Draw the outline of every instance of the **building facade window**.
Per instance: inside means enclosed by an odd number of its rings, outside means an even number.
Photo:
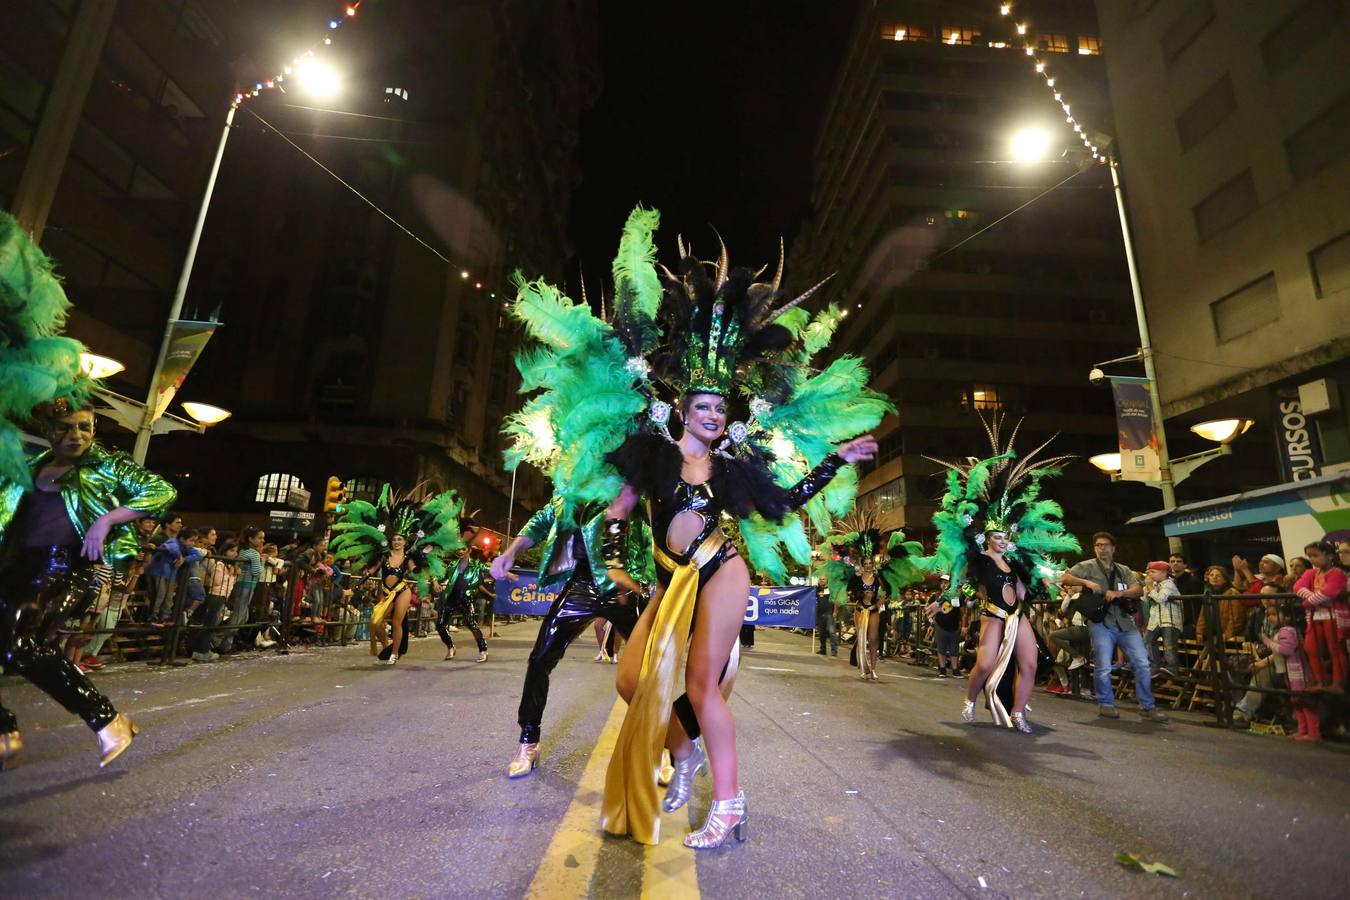
[[[1322,299],[1333,294],[1350,290],[1350,232],[1346,232],[1338,237],[1314,249],[1309,255],[1309,262],[1314,284],[1316,298]]]
[[[1336,0],[1306,0],[1289,16],[1273,29],[1261,42],[1262,58],[1268,73],[1273,76],[1282,72],[1294,65],[1310,47],[1317,45],[1325,37],[1333,33],[1341,23],[1341,3]]]
[[[981,410],[999,410],[1003,408],[1003,403],[1000,397],[999,389],[995,385],[981,384],[976,384],[969,390],[967,398],[963,404],[966,409]]]
[[[1078,55],[1101,55],[1101,50],[1100,41],[1098,37],[1091,35],[1078,35]]]
[[[950,25],[941,27],[942,43],[950,45],[972,46],[980,33],[977,29],[959,25]]]
[[[1068,35],[1060,33],[1037,33],[1035,42],[1038,49],[1043,52],[1070,53],[1070,48]]]
[[[304,490],[304,485],[298,476],[281,473],[271,473],[261,476],[258,480],[255,495],[255,502],[264,503],[285,503],[292,488]]]
[[[1261,278],[1211,303],[1211,311],[1218,343],[1224,343],[1275,322],[1281,317],[1278,291],[1273,273],[1269,273]]]
[[[1192,0],[1185,10],[1176,17],[1161,38],[1161,42],[1165,63],[1171,64],[1193,43],[1197,40],[1215,18],[1215,9],[1213,0]]]
[[[369,502],[374,502],[378,499],[383,483],[382,479],[366,476],[348,479],[345,486],[348,500],[359,500]]]
[[[1350,93],[1334,102],[1283,142],[1290,171],[1296,181],[1302,181],[1313,176],[1329,165],[1350,155]]]
[[[891,41],[932,42],[932,30],[920,25],[900,23],[884,27],[882,33],[882,39]]]
[[[1182,150],[1189,150],[1226,120],[1236,109],[1236,99],[1230,75],[1225,73],[1189,105],[1177,118],[1175,123]]]
[[[1235,224],[1256,209],[1258,205],[1255,184],[1251,170],[1247,169],[1218,188],[1194,207],[1192,211],[1198,235],[1202,241],[1211,238]]]

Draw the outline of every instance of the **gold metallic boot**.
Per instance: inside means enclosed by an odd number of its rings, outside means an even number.
[[[507,773],[509,779],[516,779],[528,776],[537,767],[539,758],[539,743],[523,743],[518,745],[518,750],[508,766]]]
[[[15,758],[22,752],[23,744],[20,732],[16,730],[0,734],[0,771],[6,769]]]
[[[681,761],[674,761],[673,773],[663,800],[663,809],[668,813],[676,811],[688,802],[694,777],[700,771],[706,772],[706,757],[700,741],[696,739],[693,743],[693,748],[689,757]]]
[[[139,733],[140,729],[124,714],[119,713],[111,722],[96,732],[101,754],[100,767],[105,767],[125,751],[131,744],[134,737]]]
[[[734,834],[736,841],[742,842],[746,839],[747,811],[745,795],[743,789],[733,799],[713,802],[703,828],[686,836],[684,840],[685,846],[695,849],[712,849],[720,847],[726,842],[727,837]]]

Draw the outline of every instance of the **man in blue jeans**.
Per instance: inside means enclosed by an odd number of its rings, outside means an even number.
[[[1105,600],[1105,605],[1096,615],[1085,613],[1093,651],[1094,685],[1100,716],[1118,720],[1111,681],[1111,666],[1117,646],[1123,650],[1132,668],[1142,719],[1155,722],[1166,722],[1169,718],[1157,709],[1151,689],[1151,673],[1149,659],[1143,639],[1131,614],[1131,607],[1142,596],[1142,586],[1129,567],[1114,562],[1115,542],[1111,533],[1099,532],[1093,535],[1094,559],[1080,562],[1065,573],[1062,580],[1064,585],[1081,587],[1080,606],[1094,595]]]

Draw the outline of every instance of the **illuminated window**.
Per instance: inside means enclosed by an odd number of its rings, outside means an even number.
[[[255,502],[266,503],[285,503],[292,488],[304,491],[304,486],[298,476],[280,473],[272,473],[261,476],[258,481],[255,496]]]
[[[994,385],[974,385],[969,392],[967,402],[963,404],[969,409],[980,410],[998,410],[1003,408],[997,389]]]
[[[1099,38],[1091,35],[1079,35],[1078,40],[1078,53],[1081,55],[1100,55],[1101,51]]]
[[[942,42],[949,45],[960,45],[969,46],[973,45],[975,38],[979,36],[979,31],[965,26],[955,25],[951,26],[943,26],[941,30]]]
[[[357,477],[347,481],[345,487],[348,500],[361,500],[374,503],[378,498],[383,484],[381,479],[370,477]]]
[[[1039,50],[1046,52],[1070,53],[1068,35],[1055,33],[1037,33],[1036,38],[1036,45]]]
[[[932,32],[923,26],[901,23],[883,27],[882,36],[883,40],[900,41],[932,41]]]

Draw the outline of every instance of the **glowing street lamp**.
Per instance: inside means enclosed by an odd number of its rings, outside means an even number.
[[[1039,161],[1044,159],[1051,145],[1052,139],[1048,131],[1042,128],[1034,127],[1028,127],[1017,131],[1012,137],[1010,145],[1011,152],[1014,160],[1026,163]]]
[[[341,86],[341,79],[336,70],[327,64],[316,59],[307,57],[299,61],[296,67],[295,77],[304,91],[318,98],[329,98],[337,94]]]
[[[1207,421],[1191,426],[1190,430],[1201,437],[1222,445],[1228,444],[1248,430],[1254,424],[1253,420],[1242,418],[1235,418]]]
[[[1109,452],[1095,455],[1089,458],[1090,463],[1104,473],[1110,475],[1114,475],[1120,472],[1122,464],[1120,452]]]
[[[229,411],[213,405],[196,402],[186,401],[181,404],[190,417],[203,426],[208,426],[217,424],[233,414]]]
[[[100,380],[119,373],[125,370],[125,365],[118,361],[109,357],[83,351],[80,355],[80,363],[82,372],[90,378],[96,380]]]

